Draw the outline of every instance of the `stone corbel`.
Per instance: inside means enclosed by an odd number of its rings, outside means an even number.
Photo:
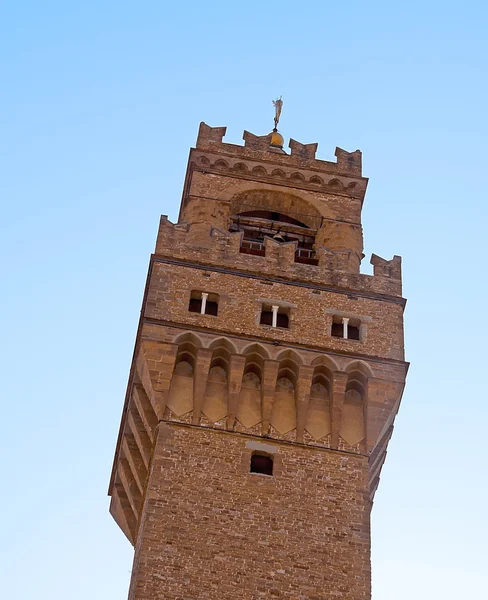
[[[314,367],[307,365],[300,365],[299,369],[295,395],[297,416],[296,437],[296,442],[303,442],[304,434],[308,411]]]
[[[198,348],[197,352],[193,382],[193,407],[192,424],[198,425],[200,421],[201,411],[206,390],[207,383],[213,351],[210,349],[202,348]]]
[[[127,426],[134,437],[145,466],[148,470],[152,449],[152,443],[146,431],[144,424],[135,407],[133,407],[128,413]]]
[[[337,371],[333,372],[332,391],[331,414],[331,448],[338,449],[339,443],[339,435],[342,416],[342,412],[344,401],[348,377],[348,373]]]
[[[146,393],[144,386],[137,383],[133,385],[131,397],[138,414],[145,428],[147,434],[152,444],[154,441],[155,431],[158,424],[158,419]]]
[[[246,357],[242,355],[232,355],[230,361],[228,384],[228,405],[227,428],[229,430],[233,430],[235,422],[238,406],[239,398],[241,390],[244,371],[246,361]]]
[[[373,452],[379,442],[391,426],[397,413],[404,386],[404,382],[400,381],[387,381],[387,380],[369,377],[368,384],[366,406],[366,451],[370,454]]]
[[[141,494],[143,494],[145,482],[147,475],[147,471],[133,435],[127,431],[122,441],[122,449],[121,462],[125,456],[130,468],[134,479]]]
[[[159,421],[163,418],[168,396],[178,349],[177,345],[163,342],[148,340],[143,340],[142,349],[148,367],[155,398],[155,408]]]
[[[279,362],[272,360],[265,360],[261,385],[261,398],[262,420],[262,435],[267,436],[269,431],[271,416],[276,389],[276,385],[279,367]]]

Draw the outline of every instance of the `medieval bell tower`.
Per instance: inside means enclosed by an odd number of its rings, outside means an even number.
[[[361,212],[367,181],[362,175],[361,153],[336,149],[336,163],[315,158],[317,145],[290,140],[288,154],[276,129],[266,137],[244,132],[244,146],[223,143],[225,129],[201,124],[196,145],[190,152],[178,224],[161,217],[155,252],[151,259],[110,486],[111,514],[135,548],[129,600],[255,600],[260,598],[369,600],[371,596],[370,543],[370,512],[404,385],[407,367],[404,360],[401,258],[386,260],[373,254],[374,276],[359,273],[363,247]]]

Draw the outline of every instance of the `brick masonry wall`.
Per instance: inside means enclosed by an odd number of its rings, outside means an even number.
[[[367,184],[361,169],[361,153],[336,149],[337,163],[315,160],[316,145],[290,141],[291,156],[270,147],[268,137],[244,133],[245,147],[221,143],[226,129],[201,125],[196,149],[191,149],[178,224],[161,219],[138,331],[109,492],[112,497],[110,511],[136,550],[129,600],[210,600],[276,598],[299,600],[370,600],[370,512],[401,397],[407,368],[404,359],[400,256],[389,260],[372,255],[374,276],[360,274],[363,246],[361,211]],[[260,257],[240,252],[244,231],[238,219],[256,218],[254,232],[261,232],[263,211],[272,222],[285,223],[291,218],[304,226],[294,233],[314,239],[315,265],[296,262],[295,249],[302,239],[279,244],[265,222]],[[333,314],[361,320],[361,341],[347,340],[330,336]],[[191,290],[219,294],[218,317],[188,311]],[[259,324],[262,303],[286,306],[290,312],[289,330]],[[249,473],[251,452],[264,449],[274,456],[274,476]],[[256,376],[253,384],[245,383],[249,374]]]
[[[370,549],[368,483],[368,462],[366,457],[294,445],[263,441],[274,448],[274,476],[249,473],[251,454],[256,441],[249,437],[192,427],[161,423],[159,427],[136,550],[129,600],[153,600],[157,598],[187,600],[209,600],[275,598],[302,600],[337,598],[344,600],[365,600],[370,598]]]
[[[266,339],[293,342],[346,352],[403,360],[403,307],[399,304],[366,298],[350,299],[347,294],[327,292],[313,293],[313,290],[302,287],[277,283],[270,284],[254,279],[214,272],[207,276],[200,270],[182,266],[157,263],[154,267],[149,289],[145,313],[146,317],[206,328],[217,331],[256,336]],[[364,341],[346,340],[330,336],[332,313],[326,311],[342,311],[348,315],[361,318],[364,322]],[[281,329],[259,324],[261,306],[264,301],[268,303],[288,304],[290,308],[290,329]],[[188,311],[191,290],[204,291],[220,295],[218,316],[202,315]]]
[[[239,252],[240,234],[229,234],[222,230],[212,229],[210,225],[200,228],[198,239],[194,239],[195,225],[172,225],[165,217],[161,220],[155,254],[175,259],[242,270],[251,273],[258,273],[322,285],[330,285],[358,292],[401,296],[401,276],[399,266],[395,277],[361,274],[347,271],[350,261],[347,253],[334,255],[319,246],[317,250],[320,262],[318,266],[301,264],[294,262],[294,247],[290,244],[278,244],[269,239],[265,257],[247,255]]]
[[[201,209],[209,216],[209,200],[217,200],[212,218],[212,223],[219,227],[219,209],[229,214],[231,206],[240,204],[236,202],[230,204],[227,210],[218,200],[224,201],[224,198],[231,197],[248,190],[256,190],[257,186],[255,181],[246,181],[246,179],[237,179],[234,174],[232,182],[226,174],[203,173],[195,171],[192,177],[192,184],[190,193],[192,197],[181,216],[182,221],[195,221]],[[280,192],[284,199],[283,208],[297,212],[297,207],[292,204],[297,198],[304,197],[309,206],[302,211],[307,214],[313,213],[313,207],[322,217],[335,219],[341,218],[353,223],[360,223],[361,217],[361,200],[357,198],[312,190],[303,190],[298,187],[287,187],[260,181],[259,188],[262,195],[268,190],[272,192]],[[246,204],[241,209],[246,210]]]

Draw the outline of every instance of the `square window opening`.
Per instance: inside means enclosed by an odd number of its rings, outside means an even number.
[[[286,307],[274,305],[263,304],[260,319],[260,325],[268,325],[274,327],[284,328],[289,329],[289,309]]]
[[[219,296],[216,294],[194,290],[191,293],[188,309],[191,312],[215,316],[218,316],[218,308]]]
[[[359,319],[334,315],[331,330],[331,335],[334,337],[353,340],[360,341],[360,326],[361,324]]]
[[[270,455],[263,453],[259,453],[257,452],[252,454],[251,458],[250,469],[250,473],[258,473],[263,475],[272,476],[273,474],[273,459]]]

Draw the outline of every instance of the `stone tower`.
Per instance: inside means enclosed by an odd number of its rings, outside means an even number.
[[[369,600],[371,596],[370,543],[370,510],[404,387],[407,365],[404,360],[401,258],[386,260],[373,254],[374,276],[359,273],[363,247],[361,212],[367,181],[362,175],[361,153],[336,149],[336,163],[315,158],[317,145],[291,140],[286,154],[280,133],[260,137],[244,131],[244,146],[223,143],[224,129],[201,124],[196,145],[190,152],[178,224],[161,217],[155,252],[150,264],[110,486],[111,514],[135,548],[135,556],[129,595],[130,600],[255,600],[260,598]]]

